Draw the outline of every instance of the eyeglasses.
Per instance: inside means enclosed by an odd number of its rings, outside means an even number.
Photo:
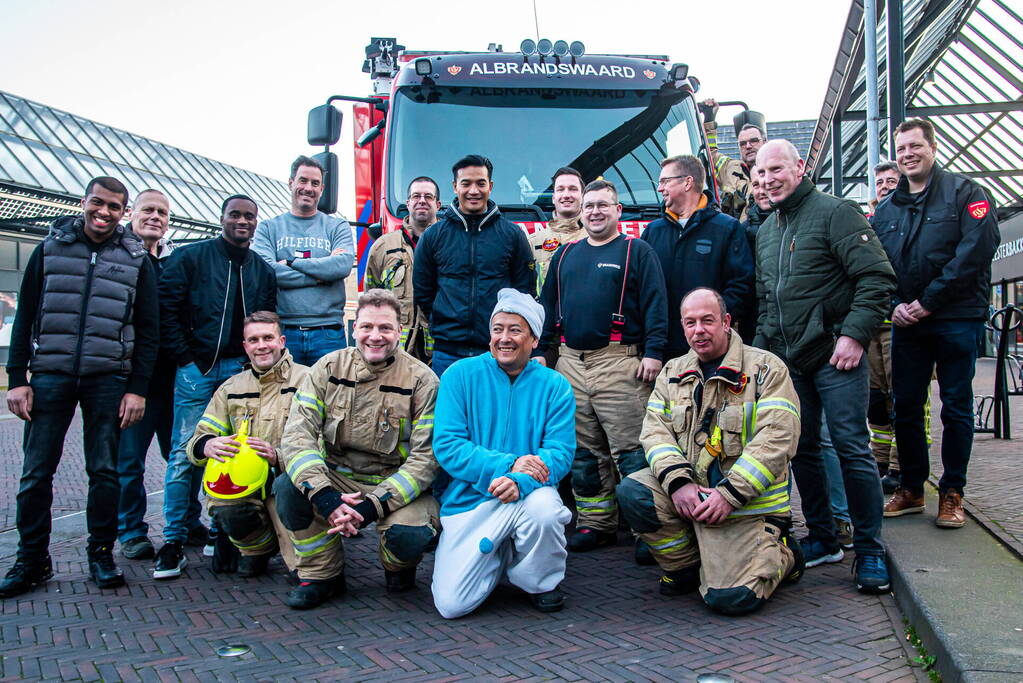
[[[583,209],[586,213],[595,209],[601,212],[607,212],[615,205],[610,203],[604,202],[600,202],[596,203],[587,203],[583,205]]]
[[[436,200],[436,196],[432,194],[426,194],[417,193],[409,195],[409,199],[413,202],[424,200],[428,202],[432,202]]]
[[[657,184],[657,188],[663,187],[667,185],[669,181],[678,179],[679,180],[687,178],[692,178],[692,176],[681,175],[679,176],[671,176],[660,178]]]
[[[750,146],[761,143],[763,141],[762,138],[756,137],[755,138],[751,138],[747,140],[741,141],[740,140],[738,144],[740,148]]]

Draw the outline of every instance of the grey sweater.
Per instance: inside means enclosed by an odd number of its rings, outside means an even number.
[[[260,223],[255,233],[252,249],[268,263],[276,274],[278,287],[277,312],[285,325],[300,326],[320,326],[341,324],[345,299],[344,279],[351,271],[355,258],[352,231],[347,221],[319,212],[311,218],[303,218],[286,213]],[[339,255],[331,255],[332,251],[339,248],[343,250]]]

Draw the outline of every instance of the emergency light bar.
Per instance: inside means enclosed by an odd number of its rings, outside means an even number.
[[[549,39],[544,38],[537,41],[527,38],[520,43],[520,53],[526,56],[530,56],[536,54],[543,56],[549,56],[552,54],[558,57],[563,57],[567,55],[574,57],[581,57],[585,52],[585,45],[580,41],[574,41],[570,44],[564,40],[558,40],[552,43]]]

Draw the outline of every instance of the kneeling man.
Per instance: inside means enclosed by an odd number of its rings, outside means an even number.
[[[570,384],[560,374],[529,360],[543,329],[544,309],[530,297],[510,288],[500,290],[490,324],[490,353],[457,361],[444,374],[438,398],[434,449],[447,485],[438,495],[443,529],[436,554],[432,591],[437,609],[444,618],[457,618],[477,609],[503,577],[526,592],[540,611],[551,612],[562,609],[565,597],[557,589],[565,574],[567,553],[564,526],[572,517],[557,493],[557,483],[569,472],[575,448],[575,402]]]
[[[399,348],[401,340],[400,305],[393,292],[373,288],[359,297],[355,320],[355,346],[335,351],[318,360],[296,394],[284,434],[282,450],[285,473],[274,484],[278,513],[295,546],[299,583],[286,600],[294,609],[309,609],[346,590],[342,538],[375,521],[380,537],[379,551],[388,593],[414,589],[416,567],[439,531],[437,501],[427,493],[438,469],[431,445],[438,380],[430,368]]]
[[[656,380],[640,438],[650,467],[630,475],[616,490],[625,521],[646,540],[663,572],[660,585],[661,594],[676,595],[699,589],[708,607],[723,614],[745,614],[760,608],[784,579],[797,580],[802,570],[802,554],[790,536],[789,463],[796,449],[800,431],[798,400],[785,364],[769,352],[743,345],[717,291],[700,288],[689,293],[681,303],[682,327],[691,349],[685,356],[669,361]]]
[[[225,381],[217,390],[206,408],[185,451],[194,465],[205,466],[210,458],[222,462],[237,455],[241,444],[236,440],[243,421],[248,421],[248,445],[270,465],[271,475],[263,486],[241,497],[226,499],[208,496],[207,511],[221,529],[213,565],[214,572],[238,570],[239,577],[251,577],[265,573],[270,560],[280,548],[289,570],[294,570],[294,557],[290,542],[276,517],[272,498],[266,497],[278,467],[278,453],[290,403],[298,385],[308,372],[308,367],[295,363],[286,347],[280,319],[274,312],[256,311],[243,320],[243,346],[250,363],[243,371]],[[225,552],[220,543],[227,539],[240,553],[240,559]],[[153,572],[156,579],[173,578],[181,572],[179,567],[165,575],[158,569]]]

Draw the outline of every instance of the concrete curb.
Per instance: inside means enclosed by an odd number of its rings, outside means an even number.
[[[895,600],[929,654],[935,657],[934,667],[946,683],[1002,681],[1023,681],[1023,633],[1015,629],[1023,628],[1023,592],[1023,566],[1014,553],[991,537],[984,526],[973,521],[961,530],[942,530],[933,526],[933,513],[885,520],[884,534],[888,547],[889,567]],[[926,492],[928,510],[937,509],[937,493],[929,488]]]

